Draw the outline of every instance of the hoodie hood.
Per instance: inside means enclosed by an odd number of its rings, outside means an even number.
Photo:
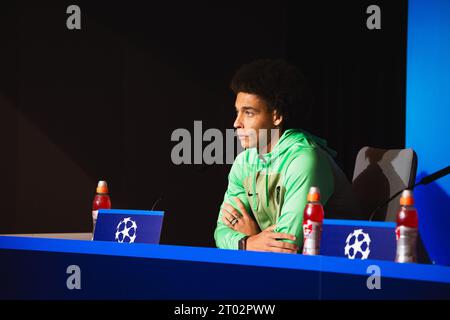
[[[264,155],[261,157],[268,158],[275,158],[283,155],[287,151],[295,147],[312,147],[319,146],[326,151],[333,157],[335,157],[337,153],[332,149],[327,146],[327,142],[323,139],[312,134],[306,131],[298,129],[287,129],[282,135],[271,152]]]
[[[251,173],[252,177],[252,189],[254,194],[256,194],[256,184],[257,174],[259,173],[264,176],[265,196],[266,201],[264,205],[267,207],[269,206],[269,174],[273,171],[278,171],[280,167],[284,165],[281,161],[291,158],[285,156],[289,153],[295,153],[300,150],[307,148],[315,148],[320,147],[328,153],[334,158],[336,155],[336,151],[328,147],[326,140],[325,140],[303,130],[297,129],[288,129],[281,136],[271,152],[264,154],[259,154],[257,148],[248,149],[251,154],[250,158],[253,164]],[[252,206],[255,212],[257,209],[257,200],[254,196]]]

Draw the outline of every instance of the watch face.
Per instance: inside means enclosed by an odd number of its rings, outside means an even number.
[[[243,238],[239,240],[238,245],[238,249],[241,250],[245,250],[246,248],[246,241],[248,237],[249,236],[247,236],[243,237]]]

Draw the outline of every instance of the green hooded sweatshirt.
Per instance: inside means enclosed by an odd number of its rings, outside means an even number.
[[[335,156],[335,152],[326,146],[326,141],[301,130],[290,129],[285,131],[271,152],[260,156],[255,148],[246,149],[236,157],[228,177],[228,186],[220,210],[214,235],[217,247],[227,249],[238,249],[238,241],[246,235],[230,228],[223,223],[221,213],[224,203],[229,203],[239,212],[238,208],[233,198],[238,196],[250,215],[254,217],[261,231],[276,223],[275,231],[294,235],[298,239],[294,242],[301,248],[303,243],[303,234],[302,229],[303,213],[307,200],[307,194],[312,185],[320,188],[322,204],[325,204],[332,194],[334,186],[333,174],[329,159],[330,155]]]

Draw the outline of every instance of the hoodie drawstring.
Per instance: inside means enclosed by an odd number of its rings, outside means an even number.
[[[255,213],[257,209],[256,192],[256,176],[259,162],[259,158],[257,156],[257,162],[253,167],[253,173],[252,171],[253,181],[252,189],[253,195],[253,210]]]
[[[265,186],[265,195],[266,201],[265,203],[266,207],[269,207],[269,178],[268,169],[270,165],[270,158],[269,156],[269,161],[266,161],[265,159],[261,157],[263,161],[263,167],[265,178],[264,184]],[[253,167],[255,168],[253,172],[253,187],[253,210],[256,211],[257,209],[257,201],[256,197],[257,197],[256,189],[257,181],[256,183],[257,178],[257,174],[260,162],[260,156],[257,156],[257,162],[255,166]]]
[[[268,183],[269,185],[269,180],[268,178],[269,174],[268,170],[270,165],[270,155],[268,158],[268,161],[265,161],[264,165],[265,171],[265,188],[266,204],[266,208],[270,207],[269,206],[269,188]]]
[[[269,199],[268,184],[268,175],[267,170],[266,168],[265,180],[266,198],[266,207],[269,207]]]

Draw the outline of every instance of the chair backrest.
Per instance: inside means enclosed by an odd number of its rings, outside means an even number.
[[[371,212],[400,190],[412,187],[415,182],[417,167],[417,156],[413,149],[381,149],[366,146],[359,151],[356,158],[354,172],[352,182],[352,188],[359,201],[361,209],[367,216],[368,220]],[[375,214],[373,220],[386,221],[395,221],[398,208],[400,195],[399,195],[385,206],[379,209]]]

